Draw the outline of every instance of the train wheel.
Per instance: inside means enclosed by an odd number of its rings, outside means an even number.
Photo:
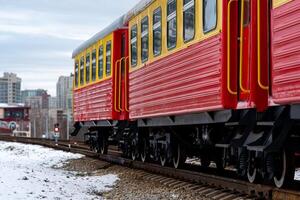
[[[141,155],[141,160],[142,162],[146,162],[147,158],[147,142],[145,138],[142,140],[140,155]]]
[[[201,158],[200,162],[201,160],[201,167],[208,168],[209,167],[211,162],[209,158],[206,156],[202,156],[199,158]]]
[[[107,141],[105,137],[101,137],[100,140],[100,153],[103,155],[108,153],[108,146]]]
[[[176,143],[173,148],[174,148],[172,154],[173,159],[172,157],[172,159],[174,168],[178,169],[179,168],[184,164],[186,160],[186,156],[184,151],[180,144]]]
[[[247,176],[248,180],[250,183],[254,183],[258,181],[259,173],[258,175],[258,170],[256,165],[256,161],[255,152],[250,152],[250,156],[247,169]]]
[[[226,159],[226,149],[222,149],[222,150],[216,152],[217,156],[216,157],[215,163],[216,163],[217,170],[219,173],[223,173],[225,169],[227,164]]]
[[[275,163],[278,164],[275,168],[274,183],[276,187],[280,188],[291,183],[294,178],[295,170],[294,161],[294,157],[293,153],[286,150],[283,150],[275,159]]]
[[[136,139],[132,140],[131,149],[131,157],[134,162],[138,157],[139,155],[138,146],[136,140],[134,140]]]
[[[159,155],[161,167],[162,165],[164,167],[166,165],[167,159],[167,154],[165,149],[161,149],[160,152],[160,157]]]

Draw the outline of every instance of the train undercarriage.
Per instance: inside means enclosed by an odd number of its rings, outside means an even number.
[[[109,122],[107,126],[89,126],[89,131],[86,135],[86,140],[90,145],[91,149],[105,155],[108,151],[108,146],[112,144],[118,145],[119,149],[123,152],[123,156],[135,160],[140,160],[143,162],[155,162],[159,163],[163,166],[172,166],[175,168],[180,168],[184,166],[187,157],[198,157],[201,161],[201,166],[205,168],[210,167],[212,162],[219,173],[223,173],[228,168],[235,170],[239,177],[246,179],[252,183],[271,183],[278,187],[283,187],[291,183],[294,178],[296,153],[300,151],[300,133],[298,130],[300,127],[300,106],[295,105],[291,106],[275,106],[262,113],[257,113],[255,109],[237,110],[228,110],[180,116],[171,116],[148,119],[142,119],[132,122],[123,121],[115,122]],[[77,123],[77,129],[81,126],[87,126],[87,124],[81,123]]]

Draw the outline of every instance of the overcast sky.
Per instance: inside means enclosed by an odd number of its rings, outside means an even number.
[[[56,82],[59,75],[68,75],[72,72],[73,62],[71,58],[72,51],[83,42],[108,25],[135,5],[140,0],[0,0],[0,76],[5,72],[12,72],[17,73],[22,80],[22,89],[35,89],[39,88],[46,89],[54,97],[55,93]]]

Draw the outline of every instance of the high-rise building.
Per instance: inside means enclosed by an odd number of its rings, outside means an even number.
[[[57,108],[66,111],[66,110],[70,110],[72,109],[73,91],[72,93],[73,87],[73,75],[69,76],[60,76],[57,83],[56,88],[57,86],[56,94],[57,92]]]
[[[36,89],[32,90],[25,90],[21,91],[21,95],[22,103],[28,104],[32,107],[34,107],[38,108],[38,107],[42,109],[48,109],[49,107],[49,100],[50,96],[47,92],[46,90],[40,89]],[[37,105],[31,104],[35,102],[39,102],[39,105]],[[38,101],[37,100],[37,99],[41,99]]]
[[[12,73],[4,73],[3,77],[0,77],[0,103],[4,103],[11,104],[21,103],[21,78],[18,78],[16,74]]]
[[[57,98],[55,97],[49,97],[49,109],[57,109]]]

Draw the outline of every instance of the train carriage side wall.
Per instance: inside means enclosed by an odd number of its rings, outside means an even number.
[[[273,1],[272,18],[271,17],[272,29],[272,60],[273,64],[272,75],[272,83],[273,99],[275,103],[280,104],[285,104],[296,103],[300,101],[300,30],[300,1],[296,0],[290,1],[280,1],[276,0],[278,1]]]
[[[207,32],[204,31],[203,24],[203,19],[204,9],[202,1],[195,1],[196,10],[195,33],[194,39],[188,42],[183,42],[183,15],[178,12],[177,17],[178,22],[177,39],[177,46],[172,49],[167,49],[167,17],[165,12],[162,12],[162,42],[161,55],[154,56],[152,50],[153,46],[152,23],[150,19],[149,38],[149,58],[146,62],[142,62],[140,57],[141,53],[141,37],[140,23],[147,15],[151,19],[151,15],[157,8],[161,7],[163,11],[167,10],[164,1],[157,1],[143,11],[129,22],[129,34],[133,27],[137,27],[137,38],[138,43],[137,66],[131,66],[131,70],[129,76],[129,119],[138,119],[205,112],[236,108],[237,102],[236,94],[231,94],[229,89],[237,91],[237,54],[237,45],[235,31],[238,18],[234,12],[237,8],[237,3],[229,8],[227,0],[216,1],[216,24],[215,28]],[[231,10],[231,15],[230,24],[227,18],[228,14],[228,10]],[[229,71],[227,67],[228,60],[228,56],[231,62]],[[178,4],[176,9],[181,10],[183,5]],[[230,43],[230,49],[228,53],[228,43]]]
[[[141,118],[188,113],[212,110],[217,110],[222,108],[221,87],[221,36],[220,34],[211,38],[193,45],[185,49],[175,53],[130,73],[130,89],[129,93],[130,101],[130,118]]]
[[[112,119],[112,79],[108,79],[98,83],[94,84],[90,86],[74,91],[74,117],[75,121],[86,121],[99,120]]]

